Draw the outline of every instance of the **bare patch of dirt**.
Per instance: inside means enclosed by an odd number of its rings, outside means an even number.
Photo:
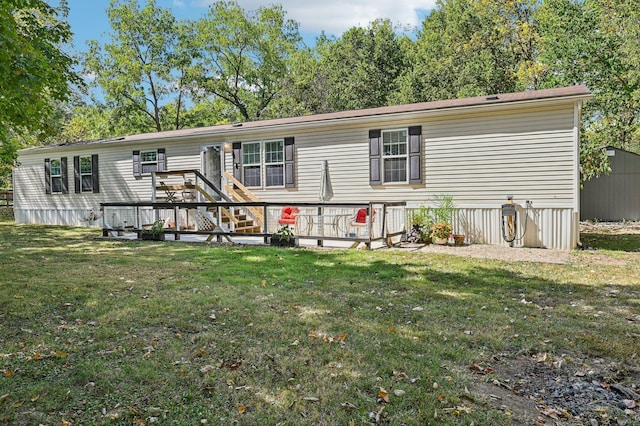
[[[430,244],[418,249],[422,252],[451,254],[466,257],[489,259],[508,261],[516,261],[550,263],[563,264],[569,262],[571,252],[565,251],[535,248],[511,247],[498,245],[478,244],[474,244],[462,246],[447,246],[434,244]]]
[[[527,356],[520,356],[515,358],[495,356],[487,363],[473,363],[470,367],[474,374],[475,379],[469,391],[473,398],[507,413],[516,424],[539,425],[631,425],[640,423],[640,370],[601,359],[582,360],[568,356],[554,357],[546,353]]]

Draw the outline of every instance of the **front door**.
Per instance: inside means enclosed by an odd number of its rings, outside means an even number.
[[[224,156],[223,151],[223,144],[213,144],[202,147],[202,168],[204,176],[211,182],[216,185],[218,189],[222,191],[222,176]],[[212,189],[207,186],[209,185],[204,185],[204,189],[217,200],[221,200],[221,197]]]

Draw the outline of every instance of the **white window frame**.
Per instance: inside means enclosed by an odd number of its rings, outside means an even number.
[[[88,156],[80,156],[79,161],[80,188],[81,192],[93,192],[93,188],[94,184],[93,179],[93,167],[92,156],[90,155]],[[88,176],[91,181],[91,187],[85,187],[83,178]],[[83,171],[83,160],[87,160],[88,158],[89,172]]]
[[[51,194],[62,194],[63,192],[62,166],[61,158],[57,158],[53,159],[50,159],[49,168],[49,175],[51,191]],[[58,191],[54,190],[55,187],[54,182],[54,178],[59,180],[59,186],[60,190]],[[54,175],[54,162],[58,162],[58,173]]]
[[[268,140],[263,142],[262,145],[264,153],[263,157],[264,159],[264,186],[268,188],[285,188],[285,172],[284,155],[285,157],[284,148],[284,139],[276,139],[274,140]],[[278,166],[281,170],[281,184],[277,185],[268,185],[267,175],[268,169],[273,168],[278,168]],[[280,144],[279,156],[279,160],[273,161],[267,161],[267,144]],[[279,152],[277,151],[271,151],[274,152]]]
[[[242,142],[242,179],[245,185],[249,188],[266,189],[285,188],[285,144],[284,139],[269,139],[271,140]],[[272,167],[280,167],[282,171],[281,185],[268,185],[267,178],[267,170]],[[247,183],[247,177],[246,170],[250,168],[256,168],[257,166],[259,170],[259,185],[255,185]],[[280,144],[281,152],[279,156],[274,162],[271,157],[267,162],[267,146],[275,143]],[[258,146],[258,161],[247,162],[246,149],[248,145]]]
[[[140,169],[141,175],[151,175],[151,172],[144,172],[145,166],[146,165],[155,165],[155,171],[159,170],[158,169],[158,150],[156,149],[151,149],[149,150],[140,150]],[[143,160],[145,154],[149,154],[147,153],[154,153],[155,157],[155,161],[147,161]]]
[[[397,129],[381,130],[381,174],[382,184],[407,184],[409,181],[409,133],[408,128],[401,128]],[[393,160],[400,159],[404,160],[405,168],[405,180],[387,180],[386,167],[387,160],[391,159]],[[394,133],[399,133],[404,132],[404,154],[393,153],[385,149],[385,136]]]
[[[260,141],[254,141],[250,142],[246,142],[242,144],[242,180],[247,188],[261,188],[263,183],[262,170],[262,145]],[[250,168],[253,169],[257,167],[258,169],[258,177],[259,181],[258,185],[251,183],[247,183],[247,175],[246,170]],[[257,146],[257,161],[247,162],[247,155],[250,154],[252,158],[256,156],[256,152],[247,153],[247,146]]]

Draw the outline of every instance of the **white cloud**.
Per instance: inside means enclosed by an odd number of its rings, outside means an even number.
[[[355,26],[364,27],[377,18],[390,19],[393,24],[414,27],[418,26],[425,12],[435,7],[436,0],[348,0],[324,0],[320,1],[298,0],[275,0],[272,4],[281,4],[287,13],[286,17],[300,23],[300,33],[319,33],[324,30],[328,35],[340,36],[347,30]],[[247,10],[254,10],[266,4],[262,0],[237,0],[241,7]],[[214,2],[214,0],[193,0],[194,6],[204,7]]]

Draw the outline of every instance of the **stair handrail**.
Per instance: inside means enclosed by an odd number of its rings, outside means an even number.
[[[229,194],[233,195],[241,202],[260,202],[261,200],[231,174],[227,172],[224,172],[224,177],[231,183],[243,192],[236,191],[231,185],[226,185],[225,188]],[[247,208],[254,217],[261,227],[265,222],[263,211],[259,208],[248,206]]]
[[[239,201],[245,202],[249,201],[258,202],[262,201],[245,186],[231,174],[225,171],[224,174],[225,178],[231,183],[238,187],[245,194],[247,199],[242,199]]]
[[[227,202],[232,202],[232,199],[229,197],[219,188],[213,183],[207,179],[204,175],[197,170],[193,170],[193,172],[196,176],[196,177],[200,179],[223,199]]]

